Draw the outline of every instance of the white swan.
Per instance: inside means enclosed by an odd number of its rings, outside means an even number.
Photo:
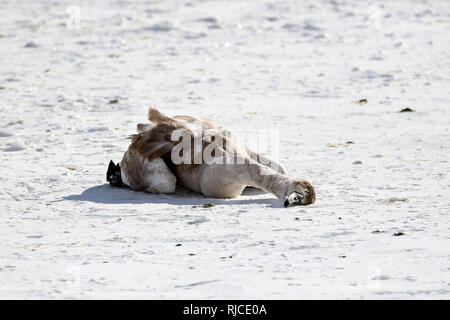
[[[167,117],[154,108],[149,108],[148,115],[149,124],[137,124],[137,134],[131,136],[132,141],[120,164],[115,165],[112,160],[108,166],[107,179],[113,186],[128,186],[134,190],[156,193],[174,193],[177,182],[193,191],[201,193],[208,197],[223,198],[233,198],[239,196],[246,186],[257,187],[273,194],[284,201],[285,206],[313,204],[315,200],[315,189],[307,180],[289,178],[284,168],[273,161],[252,151],[232,137],[228,132],[213,124],[210,120],[185,116]],[[188,137],[190,148],[181,148],[181,141],[173,138],[175,133],[183,136],[182,142]],[[206,150],[211,150],[209,161],[202,161]],[[178,162],[174,160],[175,155],[189,161]]]

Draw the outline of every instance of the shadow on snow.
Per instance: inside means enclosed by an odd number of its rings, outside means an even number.
[[[213,203],[217,205],[232,205],[255,204],[265,204],[271,207],[282,207],[282,201],[278,199],[241,199],[237,198],[231,199],[226,199],[208,198],[180,187],[177,187],[176,192],[171,194],[155,194],[144,192],[137,192],[127,188],[118,188],[112,187],[108,184],[104,184],[86,189],[80,194],[70,195],[56,201],[84,201],[107,204],[138,204],[153,203],[162,204],[185,205],[202,205],[206,203]],[[242,196],[252,196],[264,194],[265,192],[261,190],[253,188],[245,188]]]

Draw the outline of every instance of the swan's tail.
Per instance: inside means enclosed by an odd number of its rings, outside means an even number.
[[[119,163],[116,164],[111,160],[109,164],[108,169],[106,174],[106,178],[110,185],[116,187],[122,187],[123,183],[121,177],[121,169]]]

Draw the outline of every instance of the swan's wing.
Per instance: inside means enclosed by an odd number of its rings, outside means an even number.
[[[130,147],[130,149],[137,152],[145,159],[152,160],[165,154],[166,153],[171,151],[174,145],[173,143],[164,136],[162,136],[156,132],[153,128],[152,130],[130,136],[132,140]]]
[[[230,131],[222,129],[219,125],[217,125],[210,120],[205,118],[198,118],[190,116],[184,115],[177,115],[172,118],[179,121],[184,124],[195,133],[202,133],[203,145],[208,145],[212,143],[216,144],[218,149],[222,149],[224,153],[233,154],[237,154],[245,156],[248,156],[250,151],[248,147],[244,145],[237,141]],[[220,139],[220,143],[217,143],[217,139]]]
[[[148,111],[148,120],[152,123],[156,125],[161,124],[170,124],[174,125],[176,122],[174,119],[166,116],[157,110],[157,109],[150,107]]]
[[[231,136],[229,132],[217,126],[208,119],[198,118],[183,115],[170,118],[164,115],[154,108],[150,108],[148,112],[148,118],[151,124],[139,124],[137,129],[139,133],[131,136],[132,142],[129,149],[136,151],[145,159],[151,160],[170,152],[180,142],[172,139],[172,135],[176,130],[183,131],[183,136],[190,135],[192,141],[201,137],[203,150],[210,144],[215,144],[217,149],[229,154],[240,154],[248,157],[249,151],[247,147],[241,144]],[[191,152],[193,158],[198,152],[194,147],[194,143],[191,143]]]
[[[142,124],[144,123],[139,123],[138,125],[137,123],[137,128],[136,128],[138,133],[142,133],[150,130],[155,127],[155,125],[150,123]]]
[[[184,115],[177,115],[172,118],[174,119],[188,125],[191,128],[195,128],[195,130],[200,130],[204,131],[209,130],[218,130],[221,134],[225,135],[226,131],[224,130],[219,126],[215,124],[210,120],[205,118],[198,118],[190,116]]]
[[[172,151],[173,148],[179,141],[171,141],[172,133],[177,130],[186,130],[191,134],[192,134],[188,128],[181,123],[164,115],[154,108],[150,108],[148,112],[148,118],[151,124],[138,124],[137,131],[138,129],[138,134],[131,135],[132,142],[130,146],[131,150],[136,151],[145,159],[152,160],[165,154]]]

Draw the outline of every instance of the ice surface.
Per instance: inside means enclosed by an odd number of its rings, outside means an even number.
[[[427,298],[450,299],[449,223],[450,195],[449,23],[449,1],[189,1],[2,1],[0,8],[0,275],[0,298],[291,298]],[[317,203],[311,206],[284,209],[280,200],[251,188],[237,199],[224,200],[208,199],[181,189],[171,195],[155,195],[113,188],[106,184],[105,175],[109,160],[120,160],[138,123],[144,123],[148,106],[155,106],[168,115],[185,114],[210,118],[241,138],[247,130],[278,129],[279,159],[291,175],[305,177],[317,187]],[[416,112],[399,113],[408,106]],[[204,203],[216,203],[212,208],[202,208]]]
[[[4,150],[4,151],[9,152],[19,151],[27,149],[26,148],[26,146],[24,142],[19,138],[15,138],[12,142],[8,144],[8,145]]]

